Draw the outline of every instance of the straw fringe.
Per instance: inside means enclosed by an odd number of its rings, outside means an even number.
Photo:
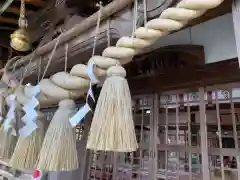
[[[4,96],[1,94],[0,95],[0,126],[1,126],[4,120],[4,116],[6,111],[5,106],[6,104]]]
[[[1,143],[0,153],[0,157],[4,159],[10,159],[14,151],[15,146],[17,141],[17,137],[12,135],[12,131],[10,128],[7,132],[5,131],[4,130],[2,125],[0,132],[1,130],[0,137],[1,135],[1,140],[0,145]]]
[[[18,141],[11,159],[10,161],[10,165],[15,168],[18,169],[34,169],[36,168],[36,164],[39,154],[43,140],[42,130],[40,129],[36,129],[32,134],[27,137],[19,137]]]
[[[131,152],[137,150],[138,146],[136,139],[135,130],[133,122],[132,117],[131,97],[127,81],[126,79],[120,76],[109,76],[105,81],[98,100],[92,123],[87,144],[87,149],[106,151],[127,152]]]
[[[76,146],[75,134],[74,130],[70,124],[69,119],[72,114],[74,110],[75,106],[74,102],[71,100],[64,100],[59,103],[59,107],[54,116],[52,120],[46,133],[40,154],[39,158],[38,169],[49,171],[64,171],[76,169],[78,168],[78,163]]]

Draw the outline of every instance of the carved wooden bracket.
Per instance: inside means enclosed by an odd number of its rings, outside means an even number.
[[[170,71],[175,71],[188,68],[195,68],[193,67],[204,65],[205,61],[204,56],[204,50],[203,46],[193,45],[175,45],[171,46],[167,46],[143,55],[135,57],[135,61],[133,61],[126,66],[127,70],[128,77],[132,78],[136,78],[156,75],[157,74],[165,74],[169,72]]]
[[[209,64],[202,66],[198,66],[194,68],[187,68],[176,70],[169,71],[164,74],[156,74],[151,76],[147,76],[138,78],[133,78],[129,77],[128,80],[132,94],[146,94],[165,91],[177,89],[197,90],[195,89],[200,86],[204,86],[216,84],[220,84],[231,83],[240,81],[240,71],[238,65],[238,61],[235,57],[235,59],[223,61],[221,62]]]

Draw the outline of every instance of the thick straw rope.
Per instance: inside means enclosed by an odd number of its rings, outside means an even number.
[[[209,9],[215,8],[221,4],[224,0],[183,0],[178,3],[176,7],[168,8],[163,11],[159,18],[154,19],[146,22],[144,27],[140,27],[135,30],[133,37],[124,37],[120,38],[115,46],[108,47],[103,51],[102,56],[94,56],[88,61],[94,61],[96,65],[95,72],[96,77],[105,77],[107,69],[119,63],[124,65],[132,60],[134,56],[143,48],[149,46],[154,43],[154,41],[168,34],[172,31],[176,31],[182,28],[189,21],[200,16]],[[90,83],[90,79],[88,76],[87,65],[81,64],[77,64],[71,69],[70,73],[64,72],[59,72],[53,75],[48,79],[43,79],[40,81],[41,91],[39,98],[40,103],[50,102],[54,103],[64,99],[74,99],[84,95],[88,88]],[[18,95],[21,96],[25,96],[23,92]],[[24,98],[17,98],[22,100],[20,101],[24,101]],[[19,102],[22,104],[25,102]]]

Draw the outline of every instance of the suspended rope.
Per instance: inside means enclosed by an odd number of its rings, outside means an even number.
[[[59,42],[61,35],[59,35],[57,39],[56,43],[51,53],[47,64],[43,73],[41,80],[44,78],[51,63],[56,50],[59,43]]]
[[[144,12],[144,26],[146,26],[147,22],[147,4],[146,0],[143,0]]]
[[[65,61],[64,68],[64,72],[67,72],[67,68],[68,56],[68,42],[65,46]]]
[[[1,17],[2,15],[5,11],[6,11],[13,1],[14,0],[6,0],[2,6],[1,4],[0,15]]]
[[[138,11],[137,13],[138,9],[138,0],[134,0],[133,15],[133,21],[132,36],[133,39],[134,35],[135,30],[136,32],[137,24],[137,17]]]
[[[25,0],[21,0],[20,12],[20,16],[18,21],[19,29],[18,29],[12,34],[11,35],[11,43],[10,43],[12,48],[18,51],[29,51],[31,48],[32,47],[30,37],[27,31],[27,26],[28,26],[26,17],[25,16],[26,12],[25,7]]]
[[[110,16],[109,19],[107,21],[107,46],[109,47],[111,45],[111,41],[110,30]]]
[[[92,83],[95,84],[97,84],[99,81],[96,77],[94,73],[94,68],[95,64],[94,60],[88,63],[88,75],[91,81],[90,82],[90,83],[86,99],[86,102],[84,106],[80,108],[77,112],[70,120],[71,125],[74,127],[81,122],[88,112],[92,111],[92,109],[90,106],[89,102],[88,101],[90,97],[93,101],[95,104],[95,100],[92,89]],[[95,55],[96,44],[97,40],[97,36],[99,32],[100,23],[101,19],[102,4],[101,0],[99,4],[97,4],[97,7],[99,7],[98,15],[98,19],[96,28],[95,32],[93,48],[92,57]],[[110,38],[109,36],[108,42],[110,45]],[[110,37],[110,34],[109,35]]]
[[[38,74],[37,81],[39,84],[40,80],[41,73],[42,67],[42,56],[40,56],[40,58],[38,66]]]
[[[101,1],[95,6],[99,7],[98,15],[97,24],[95,32],[94,41],[93,47],[92,56],[94,56],[96,47],[97,36],[99,32],[100,22],[101,22],[102,8],[102,2]]]

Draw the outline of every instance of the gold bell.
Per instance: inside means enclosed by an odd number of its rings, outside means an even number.
[[[23,51],[21,52],[28,51],[32,48],[30,38],[28,33],[25,28],[21,28],[17,30],[12,33],[10,37],[11,37],[11,42],[10,44],[12,48],[18,51]]]

